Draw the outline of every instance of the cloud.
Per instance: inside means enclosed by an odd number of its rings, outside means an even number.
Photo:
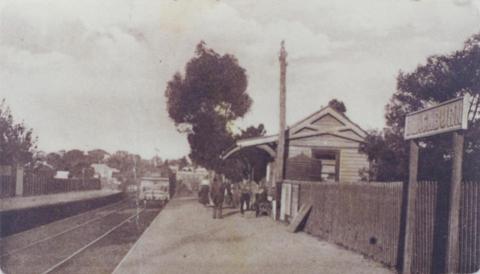
[[[234,0],[228,1],[204,0],[182,1],[116,0],[91,0],[77,1],[55,0],[20,0],[0,2],[0,97],[6,97],[15,114],[35,129],[40,138],[40,148],[47,150],[102,147],[111,151],[121,149],[152,155],[156,148],[161,148],[164,157],[176,157],[189,152],[185,136],[178,134],[168,116],[163,93],[167,82],[177,70],[183,72],[185,64],[194,54],[195,45],[201,40],[221,54],[234,54],[247,72],[249,79],[248,92],[255,101],[248,115],[236,123],[241,127],[263,122],[271,133],[277,131],[278,53],[281,40],[286,40],[289,62],[287,79],[288,121],[292,123],[319,108],[335,97],[346,102],[349,115],[363,127],[382,127],[384,105],[395,90],[395,78],[399,70],[412,70],[429,55],[445,53],[461,47],[463,40],[477,31],[480,24],[479,1],[419,1],[375,0],[353,2],[345,0],[315,1]]]

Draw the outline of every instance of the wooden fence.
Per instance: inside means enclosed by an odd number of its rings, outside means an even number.
[[[467,182],[462,185],[460,221],[460,272],[471,273],[480,269],[480,182]]]
[[[313,208],[305,226],[306,232],[317,236],[368,256],[389,266],[395,266],[397,262],[397,257],[400,228],[401,205],[402,199],[402,183],[386,183],[318,183],[300,184],[300,206],[308,201],[313,203]]]
[[[289,181],[288,184],[299,186],[298,205],[289,208],[300,208],[302,204],[309,202],[313,203],[313,208],[307,221],[304,230],[308,233],[358,252],[391,267],[397,267],[399,254],[402,250],[398,247],[402,240],[402,203],[403,187],[401,182],[389,183],[337,183],[299,182]],[[448,188],[438,186],[448,186],[434,182],[422,181],[417,184],[417,195],[415,203],[415,219],[414,228],[412,268],[408,273],[434,273],[441,272],[445,260],[443,252],[447,233],[447,228]],[[459,241],[460,247],[460,258],[459,273],[471,273],[477,271],[480,267],[480,183],[476,182],[462,182]]]
[[[15,194],[15,186],[16,188],[15,176],[0,175],[0,198],[13,197]]]
[[[411,273],[430,273],[432,270],[432,260],[434,253],[434,242],[437,200],[437,196],[438,190],[436,182],[424,181],[426,182],[418,182],[416,191],[417,193],[415,203],[415,219],[413,241],[412,268]]]
[[[69,192],[76,191],[80,191],[101,189],[101,183],[99,179],[56,179],[42,174],[38,174],[26,172],[24,176],[24,196],[31,196],[49,194]]]
[[[446,213],[448,206],[448,183],[441,183],[424,181],[417,184],[417,195],[415,203],[415,220],[413,242],[412,273],[435,273],[442,272],[444,265],[444,253],[447,235],[447,225],[448,221]],[[458,273],[472,273],[480,269],[480,183],[476,182],[463,182],[461,188],[460,224],[459,235],[459,268]]]

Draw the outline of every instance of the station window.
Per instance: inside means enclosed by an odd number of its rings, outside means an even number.
[[[313,176],[317,177],[317,180],[326,181],[338,181],[339,171],[339,151],[334,150],[330,150],[312,149],[312,164],[317,165],[312,167],[312,172],[311,170]]]

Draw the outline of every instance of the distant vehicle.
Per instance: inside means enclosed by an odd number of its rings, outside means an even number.
[[[127,190],[127,192],[136,192],[137,190],[137,185],[128,185]]]
[[[169,178],[165,177],[142,177],[140,180],[139,199],[144,201],[144,204],[147,205],[150,203],[160,203],[160,205],[166,204],[170,199],[170,183]]]

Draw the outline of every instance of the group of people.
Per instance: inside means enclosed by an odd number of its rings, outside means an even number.
[[[208,176],[204,176],[206,177],[201,181],[199,193],[199,201],[206,206],[211,205],[213,208],[213,218],[222,218],[222,210],[224,202],[228,203],[233,209],[240,205],[240,211],[243,216],[245,212],[253,208],[256,212],[256,216],[259,216],[260,204],[267,202],[267,192],[263,183],[259,184],[253,181],[245,179],[241,182],[237,183],[226,183],[218,177],[214,176],[212,181],[210,181]]]

